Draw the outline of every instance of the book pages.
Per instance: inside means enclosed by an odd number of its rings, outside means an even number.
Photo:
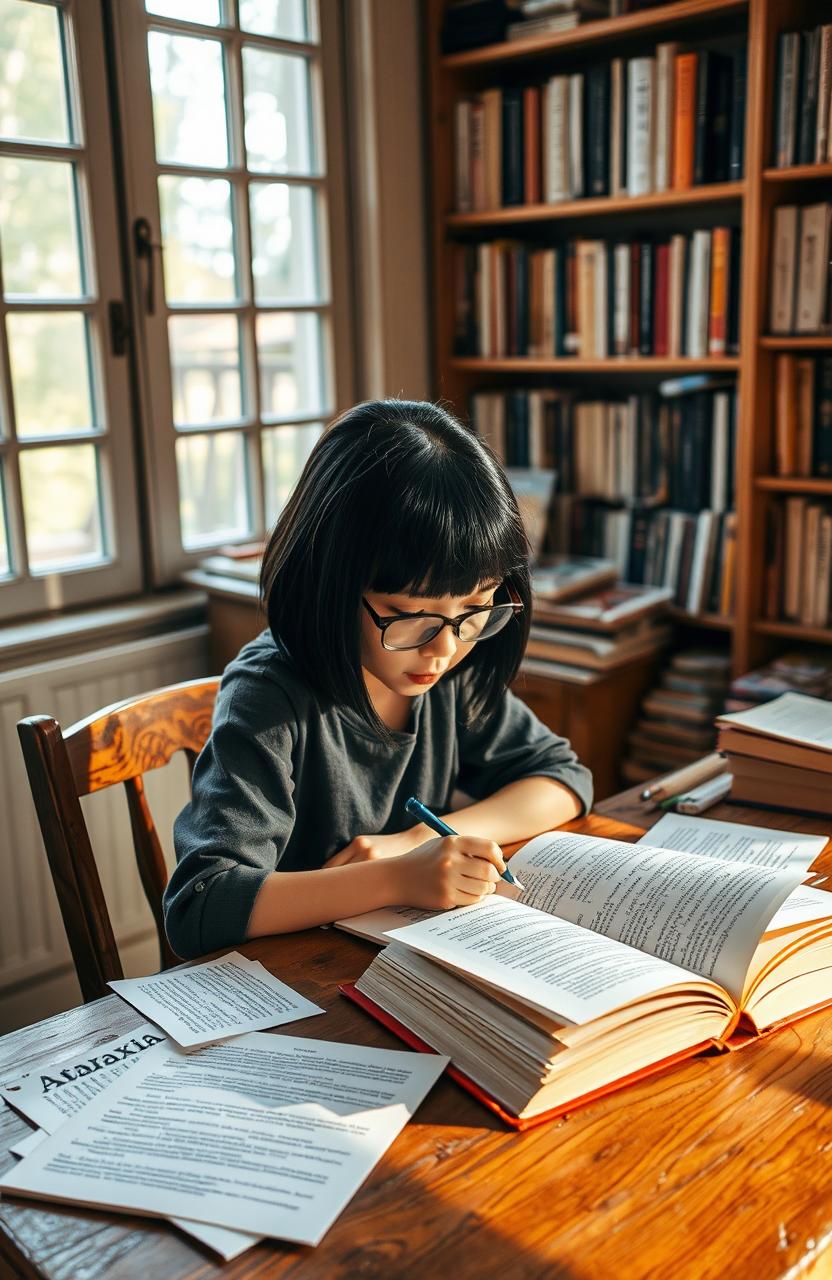
[[[155,1215],[170,1215],[310,1245],[317,1244],[446,1067],[448,1058],[253,1032],[233,1041],[186,1053],[167,1043],[152,1047],[136,1067],[119,1078],[0,1179],[2,1190],[35,1197]]]
[[[806,870],[826,845],[828,837],[779,830],[667,812],[636,844],[686,852],[718,859],[740,861],[760,866]]]
[[[825,700],[798,693],[788,692],[775,699],[742,712],[721,714],[717,719],[717,726],[732,725],[745,731],[782,739],[826,751],[832,751],[832,704]]]
[[[526,887],[521,902],[644,951],[720,984],[739,1004],[751,958],[770,918],[803,877],[802,869],[775,869],[558,831],[535,838],[514,855],[513,864]]]
[[[390,938],[513,995],[539,1011],[579,1025],[652,992],[691,982],[691,975],[676,966],[508,898],[494,895],[481,903],[447,912],[426,921],[391,931]]]

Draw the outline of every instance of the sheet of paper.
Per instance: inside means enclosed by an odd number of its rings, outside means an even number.
[[[707,857],[745,862],[756,865],[777,868],[807,869],[826,845],[829,837],[781,831],[775,829],[672,813],[667,813],[639,840],[637,844],[692,853]]]
[[[741,712],[724,714],[718,717],[718,724],[734,725],[747,731],[756,732],[832,752],[832,705],[829,701],[790,691],[770,701]]]
[[[139,1061],[143,1053],[165,1038],[158,1028],[144,1023],[138,1029],[95,1048],[92,1052],[64,1059],[39,1071],[27,1073],[0,1086],[0,1094],[8,1103],[47,1133],[53,1133],[67,1117],[74,1114],[115,1079]]]
[[[29,1154],[45,1137],[57,1131],[69,1117],[78,1113],[95,1097],[132,1066],[139,1062],[143,1053],[154,1045],[164,1042],[165,1037],[153,1025],[145,1024],[132,1032],[95,1048],[91,1054],[73,1056],[8,1082],[0,1090],[0,1095],[15,1108],[41,1127],[10,1148],[12,1154],[22,1157]],[[261,1236],[214,1226],[171,1219],[178,1227],[218,1253],[227,1261],[237,1256],[258,1242]]]
[[[718,983],[740,1002],[750,960],[770,918],[803,877],[802,869],[777,870],[567,832],[554,832],[535,838],[514,855],[526,889],[520,901],[630,945]]]
[[[540,1011],[578,1026],[635,999],[665,987],[690,983],[690,974],[673,965],[496,894],[477,905],[452,910],[429,920],[392,931],[389,937],[519,997]]]
[[[784,928],[817,920],[832,918],[832,893],[809,886],[802,885],[793,891],[786,899],[766,926],[766,932],[772,932]]]
[[[322,1009],[277,979],[257,961],[248,961],[237,952],[185,969],[171,970],[145,978],[110,981],[108,985],[120,996],[159,1026],[182,1047],[194,1047],[241,1033],[275,1027],[323,1013]]]
[[[0,1179],[2,1190],[62,1202],[97,1205],[150,1214],[168,1214],[306,1244],[317,1244],[444,1070],[449,1058],[252,1032],[232,1041],[185,1053],[168,1043],[153,1047],[135,1069],[123,1075]]]

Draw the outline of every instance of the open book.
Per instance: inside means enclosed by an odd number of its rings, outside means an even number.
[[[513,856],[511,866],[525,886],[519,901],[501,893],[475,906],[437,913],[385,934],[388,944],[347,994],[410,1040],[448,1055],[469,1083],[522,1123],[565,1109],[705,1047],[748,1039],[832,1001],[832,894],[801,886],[805,867],[775,868],[566,832],[553,832],[533,839]],[[377,917],[363,933],[368,937],[382,923]],[[346,923],[360,933],[360,917]]]

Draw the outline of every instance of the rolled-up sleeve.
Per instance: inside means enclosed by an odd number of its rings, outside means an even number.
[[[174,823],[174,837],[177,865],[166,888],[163,901],[166,931],[171,947],[180,957],[191,958],[225,947],[238,945],[244,940],[254,902],[266,877],[276,869],[295,824],[292,754],[296,726],[290,706],[275,686],[258,690],[238,681],[236,687],[220,691],[213,730],[194,767],[191,799]]]
[[[507,690],[498,708],[487,721],[469,727],[459,724],[460,766],[458,787],[479,801],[512,782],[531,776],[551,777],[571,790],[581,803],[583,813],[590,812],[593,790],[591,772],[580,763],[568,740],[556,735],[535,716],[531,709],[511,692]]]

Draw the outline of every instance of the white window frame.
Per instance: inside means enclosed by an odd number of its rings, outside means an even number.
[[[43,144],[0,140],[0,155],[72,161],[76,164],[81,250],[84,255],[88,293],[81,300],[37,298],[29,302],[5,301],[0,278],[0,416],[5,428],[0,447],[4,478],[10,562],[13,576],[0,579],[0,620],[135,594],[143,585],[132,409],[127,356],[112,354],[109,326],[108,304],[124,299],[119,246],[115,180],[103,32],[99,5],[85,0],[53,0],[47,5],[64,13],[69,90],[80,109],[75,124],[75,140],[67,144]],[[94,410],[99,429],[84,436],[74,433],[33,442],[16,441],[6,317],[11,312],[51,311],[83,312],[90,330]],[[101,515],[106,558],[95,564],[32,572],[27,560],[18,457],[22,452],[66,441],[95,442],[100,455]]]
[[[153,127],[152,105],[147,50],[147,23],[181,34],[219,39],[225,45],[232,135],[240,134],[244,116],[239,50],[244,43],[309,57],[310,98],[317,127],[314,152],[320,161],[321,177],[248,172],[239,164],[242,138],[234,135],[233,161],[225,170],[210,170],[211,175],[239,180],[232,192],[240,267],[246,299],[221,309],[252,325],[256,312],[316,312],[321,316],[324,380],[329,402],[322,413],[288,418],[286,423],[324,422],[353,403],[355,382],[351,316],[352,285],[349,258],[347,166],[342,51],[341,6],[337,0],[307,0],[312,30],[317,8],[320,43],[262,38],[236,30],[237,0],[225,0],[226,26],[205,26],[146,14],[143,0],[121,0],[114,10],[117,75],[123,112],[126,198],[131,242],[136,218],[147,218],[155,244],[161,237]],[[208,544],[190,552],[182,546],[172,404],[172,387],[162,266],[158,250],[151,259],[156,307],[155,316],[147,316],[143,302],[149,263],[132,259],[131,312],[139,370],[139,394],[146,460],[152,584],[164,586],[211,551]],[[318,304],[293,307],[276,303],[260,308],[254,303],[248,185],[268,181],[312,187],[316,191],[321,279],[329,294]],[[261,539],[266,532],[260,447],[261,433],[281,423],[260,418],[260,394],[250,334],[242,342],[243,377],[248,388],[248,410],[243,427],[228,427],[244,434],[252,504],[252,539]]]

